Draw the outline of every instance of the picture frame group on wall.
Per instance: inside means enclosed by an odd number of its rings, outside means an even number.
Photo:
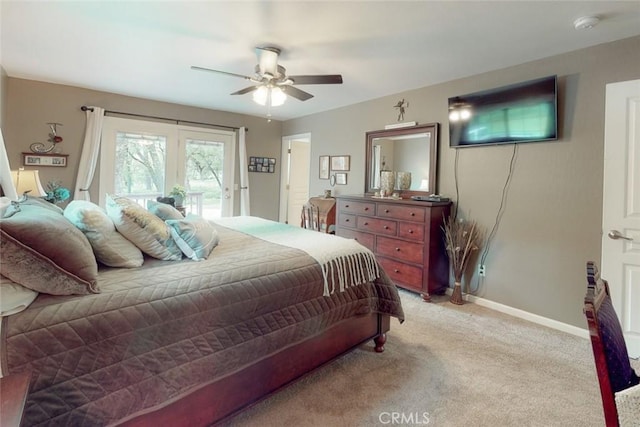
[[[276,158],[258,157],[253,157],[253,156],[249,158],[248,172],[272,173],[276,172],[275,171]]]

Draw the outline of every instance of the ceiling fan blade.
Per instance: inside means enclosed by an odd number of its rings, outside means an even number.
[[[191,69],[201,71],[205,71],[210,72],[227,75],[241,78],[245,79],[250,80],[253,78],[248,76],[234,73],[217,70],[206,68],[195,66],[191,66]]]
[[[319,84],[342,84],[343,80],[341,75],[337,74],[338,75],[308,75],[290,76],[288,77],[294,81],[293,85]]]
[[[256,53],[258,60],[260,75],[268,74],[275,77],[278,72],[278,65],[277,63],[280,52],[279,48],[270,47],[256,47]]]
[[[313,95],[292,86],[286,86],[281,88],[284,92],[286,94],[301,101],[305,101],[313,97]]]
[[[241,95],[249,93],[254,91],[259,87],[257,86],[250,86],[235,92],[231,93],[231,95]]]

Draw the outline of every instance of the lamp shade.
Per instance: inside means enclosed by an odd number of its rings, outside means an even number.
[[[28,191],[30,196],[41,197],[48,195],[41,184],[39,177],[39,170],[26,170],[21,167],[18,171],[11,171],[12,179],[18,195],[21,195]]]

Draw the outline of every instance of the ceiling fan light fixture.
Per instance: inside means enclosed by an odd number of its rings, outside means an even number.
[[[287,98],[287,96],[282,89],[278,87],[265,86],[261,86],[253,92],[253,100],[258,104],[263,106],[267,105],[271,107],[275,107],[283,105]]]
[[[258,104],[263,106],[266,105],[268,96],[268,88],[265,86],[261,86],[253,92],[253,100]]]
[[[270,89],[271,106],[274,106],[272,107],[283,105],[287,98],[287,96],[284,92],[280,87],[275,87]]]

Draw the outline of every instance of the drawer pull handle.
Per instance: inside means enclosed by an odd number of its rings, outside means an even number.
[[[412,217],[416,215],[415,214],[414,212],[411,212],[411,215]]]
[[[413,234],[414,232],[414,231],[410,229],[409,232],[409,234]]]
[[[384,228],[386,230],[390,229],[389,228],[389,227],[385,225]]]
[[[385,213],[389,213],[389,209],[385,209]]]
[[[369,210],[369,207],[365,207],[364,210],[367,211]]]
[[[345,222],[350,222],[350,219],[345,219]]]
[[[351,206],[347,204],[346,203],[345,207],[348,208]]]
[[[399,270],[398,269],[394,269],[395,274],[396,273],[399,273]]]
[[[400,250],[400,248],[396,247],[395,249],[398,253]]]
[[[367,226],[370,224],[367,222],[365,222],[364,225]]]

